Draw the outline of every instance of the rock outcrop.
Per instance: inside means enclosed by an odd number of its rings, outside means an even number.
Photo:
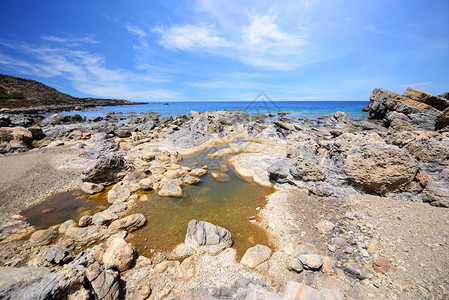
[[[185,243],[197,251],[204,253],[210,253],[214,254],[218,253],[224,249],[229,247],[233,244],[231,233],[227,230],[221,227],[212,224],[208,222],[204,221],[191,220],[188,225],[187,232],[185,239]]]

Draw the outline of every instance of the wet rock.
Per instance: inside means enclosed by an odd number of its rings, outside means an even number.
[[[231,233],[227,230],[223,228],[204,221],[191,220],[188,225],[185,243],[191,247],[201,252],[217,253],[228,247],[232,246],[232,240]]]
[[[201,257],[196,255],[192,255],[184,260],[179,266],[178,275],[179,278],[184,280],[188,280],[196,275],[198,271],[203,267]]]
[[[146,222],[146,218],[140,213],[136,213],[138,214],[133,214],[118,220],[113,221],[109,226],[108,229],[112,231],[125,230],[129,232],[131,232],[138,229],[143,226]]]
[[[38,246],[47,245],[51,243],[56,237],[57,236],[57,232],[56,231],[51,229],[46,229],[48,230],[39,230],[33,233],[30,238],[29,241],[32,245]]]
[[[58,247],[51,247],[45,252],[44,257],[45,255],[45,260],[53,264],[63,264],[69,261],[70,259],[70,255],[67,249]]]
[[[385,274],[389,272],[397,270],[396,269],[396,267],[391,264],[387,259],[383,258],[382,258],[373,262],[373,267],[374,271],[379,272],[377,273]]]
[[[311,287],[301,283],[301,284],[293,281],[289,281],[286,286],[284,295],[284,299],[292,299],[305,300],[312,299],[335,300],[343,300],[343,297],[339,291],[335,289],[323,289],[317,290]]]
[[[184,176],[183,179],[184,184],[191,185],[195,185],[199,183],[200,181],[200,179],[196,177],[192,176],[188,174]]]
[[[133,192],[135,192],[139,190],[140,186],[138,183],[133,183],[126,181],[121,181],[113,186],[111,190],[108,193],[108,202],[111,203],[119,203],[126,202],[129,198]]]
[[[256,246],[249,248],[245,253],[240,263],[248,267],[253,269],[256,268],[260,268],[261,265],[267,263],[272,254],[272,250],[268,247],[263,245],[256,245]]]
[[[103,185],[89,182],[83,182],[82,188],[83,192],[84,192],[88,194],[95,194],[101,192],[104,188],[104,186]]]
[[[158,191],[158,195],[162,197],[182,197],[183,194],[182,189],[178,184],[178,181],[172,179],[170,180],[162,186],[161,190]]]
[[[104,157],[100,157],[93,166],[86,168],[82,173],[82,180],[95,183],[107,183],[115,181],[120,171],[122,171],[127,166],[125,159],[120,155],[113,154]]]
[[[197,177],[200,177],[206,174],[207,172],[208,171],[202,168],[195,168],[190,171],[190,175]]]
[[[210,175],[216,180],[220,182],[226,182],[231,180],[229,175],[225,174],[227,173],[219,172],[211,172]]]
[[[323,260],[319,255],[309,254],[304,254],[300,255],[297,255],[297,257],[301,262],[302,264],[305,269],[317,270],[321,268],[323,264]]]
[[[118,216],[114,213],[110,211],[106,210],[101,212],[100,212],[93,215],[92,219],[92,223],[98,225],[106,225],[118,219]]]
[[[89,266],[86,270],[86,277],[90,284],[98,299],[104,299],[111,300],[120,299],[120,292],[119,273],[115,271],[110,269],[106,269],[101,265],[97,261]]]
[[[92,216],[86,215],[87,216],[82,216],[79,221],[78,224],[81,227],[85,227],[91,224],[92,224]]]
[[[127,270],[131,268],[134,261],[135,255],[134,249],[122,238],[116,237],[110,243],[103,256],[103,262],[106,264],[110,264],[114,265],[122,272]]]

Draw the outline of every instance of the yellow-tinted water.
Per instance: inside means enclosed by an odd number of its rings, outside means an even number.
[[[107,201],[107,194],[111,187],[107,187],[103,192],[90,196],[86,196],[82,190],[75,190],[66,192],[58,193],[48,197],[41,202],[21,212],[21,214],[27,218],[27,222],[34,226],[37,230],[41,229],[45,229],[51,226],[62,223],[70,219],[78,221],[81,216],[86,215],[91,215],[105,209],[110,205]]]
[[[207,174],[201,177],[201,182],[195,186],[183,186],[183,198],[174,198],[160,197],[154,192],[148,194],[149,201],[139,202],[134,211],[144,213],[148,221],[146,226],[131,234],[127,240],[135,246],[138,253],[142,255],[152,256],[154,252],[163,252],[170,251],[184,241],[188,223],[192,219],[203,220],[228,229],[231,233],[239,257],[241,257],[247,249],[257,244],[262,244],[270,246],[266,232],[257,225],[249,221],[259,214],[257,208],[262,208],[265,204],[267,195],[271,190],[239,178],[233,171],[226,161],[229,156],[221,158],[210,158],[206,155],[226,146],[222,145],[183,158],[182,164],[192,168],[207,165],[209,169]],[[211,172],[219,172],[226,175],[220,176],[226,181],[213,179]]]

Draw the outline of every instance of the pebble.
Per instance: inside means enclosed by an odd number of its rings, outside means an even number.
[[[347,245],[346,241],[341,237],[337,237],[339,236],[332,238],[332,243],[336,246],[340,248],[345,246],[346,245]]]
[[[328,244],[327,247],[329,251],[334,252],[336,251],[336,247],[334,245]]]
[[[352,254],[354,252],[354,248],[349,246],[347,246],[343,248],[342,251],[347,254]]]

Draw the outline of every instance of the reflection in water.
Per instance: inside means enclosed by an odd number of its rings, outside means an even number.
[[[128,240],[137,248],[137,252],[142,255],[151,256],[153,251],[171,251],[177,245],[184,242],[188,222],[192,219],[203,220],[228,229],[232,234],[234,245],[240,258],[248,248],[258,244],[270,245],[265,231],[251,221],[258,213],[257,208],[261,208],[265,204],[267,195],[271,190],[239,178],[227,163],[229,156],[222,158],[211,158],[206,155],[228,146],[221,145],[195,154],[184,157],[181,164],[193,168],[208,165],[208,173],[201,178],[201,182],[194,186],[183,186],[183,198],[160,197],[154,192],[148,194],[149,201],[139,202],[135,210],[144,214],[147,218],[148,223],[142,228],[131,234]],[[215,179],[210,174],[215,173],[228,175]]]

